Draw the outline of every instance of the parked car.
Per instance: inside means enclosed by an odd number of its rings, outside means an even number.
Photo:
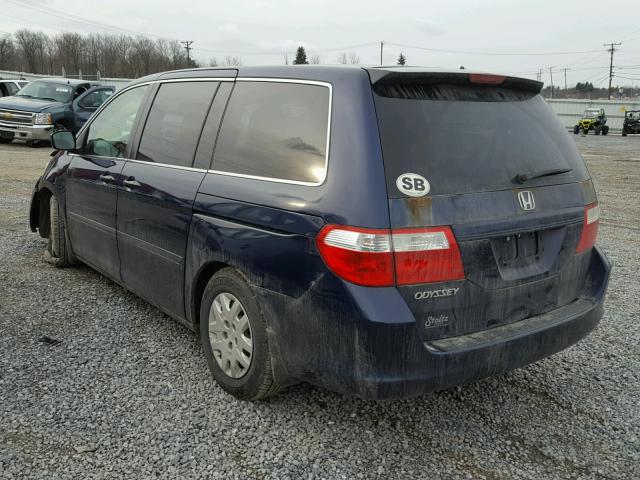
[[[57,267],[83,261],[199,333],[211,374],[225,390],[242,399],[261,399],[294,382],[307,381],[336,391],[376,399],[406,397],[509,371],[558,352],[586,336],[600,322],[610,266],[595,242],[600,212],[591,178],[573,142],[540,95],[541,83],[526,79],[469,73],[387,68],[293,66],[190,70],[164,73],[140,79],[112,96],[77,134],[60,130],[51,137],[57,151],[34,188],[30,214],[30,228],[49,240],[45,255]]]
[[[10,96],[14,95],[23,87],[29,82],[25,80],[5,79],[0,79],[0,97]]]
[[[635,134],[640,133],[640,110],[632,110],[630,111],[626,111],[622,131],[622,136],[626,136],[629,134]]]
[[[29,145],[34,146],[40,141],[49,141],[50,134],[57,128],[63,128],[74,132],[78,130],[96,109],[115,91],[115,87],[96,85],[85,81],[56,78],[33,81],[12,96],[0,98],[0,143],[8,143],[16,139],[25,140]]]

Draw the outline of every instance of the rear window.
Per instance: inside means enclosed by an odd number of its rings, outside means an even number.
[[[320,184],[326,176],[328,121],[330,109],[330,91],[327,86],[310,84],[283,82],[240,81],[235,86],[226,111],[216,146],[213,161],[214,170],[233,174],[311,184]]]
[[[588,173],[572,139],[540,95],[528,92],[519,92],[496,87],[415,85],[405,86],[374,86],[374,96],[380,132],[389,197],[402,197],[396,186],[396,180],[401,174],[412,173],[426,177],[430,185],[430,195],[457,194],[508,189],[522,186],[513,181],[517,175],[556,169],[571,169],[572,172],[530,180],[525,186],[546,185],[581,181],[588,178]]]

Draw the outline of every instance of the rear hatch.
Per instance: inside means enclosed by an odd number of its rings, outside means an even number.
[[[425,227],[443,226],[454,234],[451,243],[457,243],[464,273],[441,281],[397,285],[419,324],[424,340],[435,340],[484,330],[545,313],[580,299],[590,260],[580,243],[587,210],[596,200],[588,172],[570,136],[539,94],[541,84],[530,80],[463,73],[436,73],[369,69],[378,121],[387,183],[391,226],[394,232],[416,232]]]

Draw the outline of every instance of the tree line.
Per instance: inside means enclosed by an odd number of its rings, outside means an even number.
[[[21,29],[12,34],[0,35],[0,70],[5,70],[48,75],[82,76],[89,78],[99,75],[105,77],[135,78],[162,71],[202,66],[198,62],[189,56],[180,41],[161,39],[153,40],[148,37],[94,33],[84,34],[73,32],[65,32],[57,34],[49,34],[28,29]],[[322,62],[317,54],[308,58],[304,46],[299,46],[292,64],[318,64]],[[237,56],[227,56],[222,59],[212,58],[206,63],[210,66],[242,66],[242,59]],[[360,57],[354,52],[343,52],[337,56],[335,63],[344,64],[360,64]],[[401,53],[397,61],[398,65],[405,65],[406,57]],[[290,63],[286,55],[284,64]]]
[[[134,78],[161,71],[199,66],[197,62],[189,58],[180,42],[162,39],[153,40],[142,36],[135,37],[131,36],[93,33],[87,34],[68,32],[53,35],[27,29],[21,29],[12,34],[0,35],[0,70],[8,70],[49,75],[60,75],[64,72],[68,76],[95,76],[99,73],[102,77],[113,77]]]
[[[293,65],[308,64],[319,64],[321,63],[319,55],[312,55],[309,60],[304,46],[298,46],[295,57],[293,61]],[[343,52],[337,56],[336,63],[341,64],[350,64],[355,65],[360,64],[360,57],[354,52],[346,53],[348,52]],[[401,51],[396,64],[400,66],[405,66],[407,61],[406,57]],[[285,56],[285,63],[288,64],[288,60]]]

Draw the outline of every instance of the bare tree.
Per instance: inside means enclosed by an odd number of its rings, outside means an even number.
[[[15,32],[14,36],[20,49],[19,55],[20,55],[25,59],[27,68],[29,72],[38,73],[38,50],[41,39],[36,32],[25,29],[22,29]]]
[[[133,37],[122,35],[99,34],[95,33],[85,34],[66,32],[53,36],[41,32],[22,29],[14,34],[0,37],[0,68],[5,69],[27,71],[31,73],[60,74],[64,72],[72,76],[82,74],[88,76],[123,77],[133,77],[160,71],[197,66],[196,62],[188,61],[186,53],[178,41],[163,39],[153,40],[143,36]],[[228,57],[227,62],[231,65],[238,65],[242,62],[239,57]]]
[[[186,54],[181,44],[177,41],[172,41],[169,45],[169,53],[171,61],[171,69],[177,69],[182,68],[187,63],[187,59]]]
[[[312,64],[320,64],[321,62],[320,56],[318,55],[312,55],[310,58],[309,63]]]
[[[58,50],[62,59],[61,68],[64,67],[67,73],[72,72],[75,76],[81,71],[82,67],[84,40],[79,33],[65,32],[56,37],[56,42],[58,46]]]
[[[355,52],[351,52],[349,55],[349,63],[352,64],[360,64],[360,58]]]
[[[15,48],[10,35],[5,35],[0,38],[0,68],[5,69],[12,70],[16,69],[14,62],[15,56]]]
[[[240,66],[242,65],[242,61],[240,57],[236,56],[226,56],[222,63],[223,66]]]
[[[337,63],[342,64],[348,64],[348,58],[346,52],[342,52],[337,58]]]
[[[219,65],[218,61],[216,57],[211,57],[208,63],[208,66],[213,67],[218,67]]]

